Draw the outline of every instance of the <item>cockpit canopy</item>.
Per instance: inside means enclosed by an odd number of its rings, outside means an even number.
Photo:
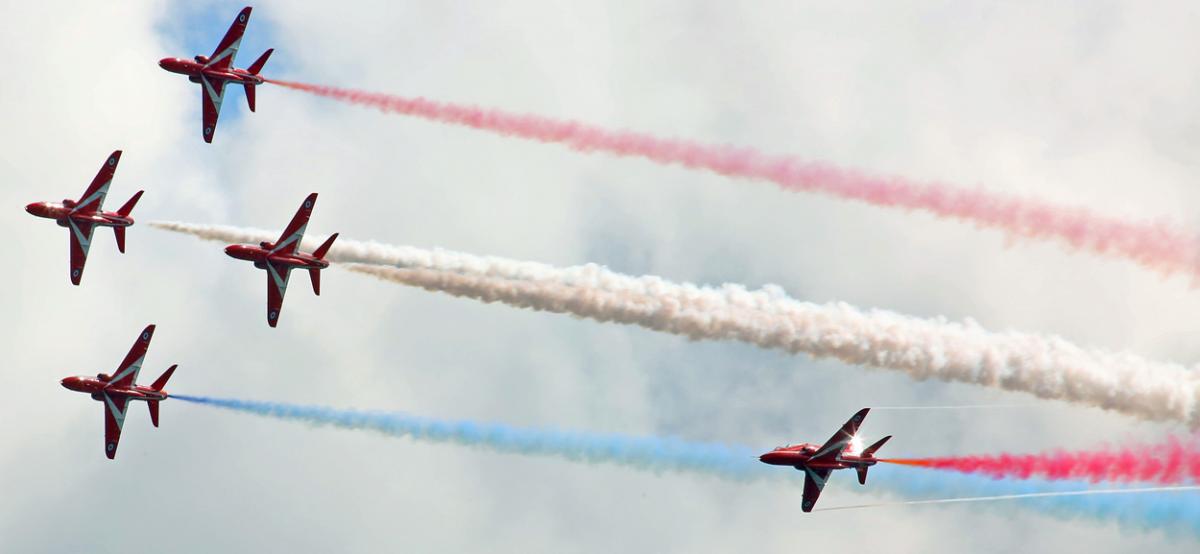
[[[103,381],[108,381],[112,378],[109,374],[104,373],[101,373],[97,374],[97,379]]]
[[[195,55],[194,60],[198,63],[203,64],[207,63],[210,59],[206,56],[202,55]]]

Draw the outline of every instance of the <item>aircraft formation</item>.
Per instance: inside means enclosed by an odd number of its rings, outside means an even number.
[[[27,213],[52,220],[69,231],[71,283],[79,287],[96,227],[112,227],[120,253],[125,251],[126,229],[135,223],[130,214],[144,191],[138,190],[116,213],[102,210],[123,152],[113,151],[78,200],[65,199],[61,203],[37,202],[26,205]],[[172,365],[148,387],[136,383],[155,330],[154,324],[144,328],[123,360],[112,374],[65,377],[60,384],[69,390],[84,393],[103,404],[105,427],[104,451],[108,459],[115,459],[124,421],[132,400],[146,402],[153,426],[159,426],[159,404],[171,396],[164,388],[178,366]],[[209,144],[213,139],[227,85],[243,85],[249,109],[255,111],[255,88],[267,81],[259,75],[274,49],[268,49],[245,70],[233,66],[252,8],[247,6],[240,11],[211,56],[198,55],[191,59],[162,58],[158,65],[168,72],[185,75],[193,83],[200,84],[202,105],[202,139]],[[267,324],[273,328],[277,326],[291,271],[298,268],[308,271],[314,294],[320,295],[320,272],[331,264],[324,259],[338,236],[336,232],[310,254],[298,250],[318,195],[311,193],[303,202],[276,242],[228,245],[224,253],[233,258],[250,262],[267,273]],[[854,468],[860,483],[865,485],[868,468],[878,462],[874,455],[891,437],[886,437],[864,449],[857,437],[858,429],[870,409],[861,409],[824,444],[805,443],[777,448],[760,456],[761,463],[794,468],[805,473],[802,511],[811,511],[833,470]]]

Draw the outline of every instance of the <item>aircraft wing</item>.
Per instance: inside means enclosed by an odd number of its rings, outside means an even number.
[[[68,217],[67,221],[69,229],[70,243],[70,274],[71,282],[75,285],[79,285],[89,251],[95,225],[89,222],[80,222]]]
[[[858,412],[849,420],[823,445],[813,454],[811,460],[816,461],[834,460],[838,457],[856,434],[860,425],[869,411],[869,408],[864,408]]]
[[[102,393],[105,413],[105,454],[110,459],[114,459],[127,409],[128,399],[124,397],[113,397],[106,393]]]
[[[276,326],[281,309],[292,266],[267,262],[267,314],[268,324],[272,327]]]
[[[227,69],[232,66],[249,19],[252,8],[247,6],[241,10],[204,67],[218,69]]]
[[[305,200],[299,208],[293,218],[272,248],[271,253],[281,253],[290,254],[296,251],[301,242],[317,198],[317,193],[312,193]]]
[[[135,384],[155,329],[155,325],[149,325],[141,333],[109,382],[108,386],[130,386]]]
[[[813,508],[822,491],[825,484],[832,471],[829,469],[816,469],[804,467],[799,469],[805,472],[805,480],[803,493],[802,512],[810,512]]]
[[[89,186],[72,209],[72,212],[87,211],[100,211],[117,167],[122,151],[116,149],[107,159]]]
[[[205,142],[211,143],[214,135],[223,99],[223,95],[226,82],[222,80],[213,80],[201,75],[202,109],[202,129]]]

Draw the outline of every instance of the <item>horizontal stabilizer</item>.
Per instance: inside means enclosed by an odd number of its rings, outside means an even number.
[[[862,451],[861,456],[864,457],[871,457],[893,436],[889,435],[872,444]]]
[[[247,68],[248,72],[254,75],[258,75],[273,52],[273,48],[267,50],[254,62]]]
[[[309,269],[309,272],[314,294],[320,296],[320,269]]]
[[[334,233],[322,244],[313,252],[313,256],[319,259],[323,259],[328,252],[334,242],[338,236],[338,233]]]
[[[113,227],[113,229],[118,249],[121,253],[125,253],[125,245],[126,229],[125,227],[117,226],[118,227]]]
[[[140,190],[132,196],[125,204],[118,209],[117,213],[124,217],[128,216],[139,200],[144,192],[143,190]]]
[[[245,83],[244,86],[246,99],[247,99],[248,106],[251,112],[255,112],[255,85],[251,83]]]
[[[162,391],[168,381],[177,367],[177,365],[172,365],[155,381],[152,383],[151,388],[156,391]]]
[[[152,424],[156,429],[159,425],[159,401],[155,400],[146,402],[150,413]]]

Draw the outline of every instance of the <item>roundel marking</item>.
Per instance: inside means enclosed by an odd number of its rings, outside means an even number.
[[[312,202],[307,200],[306,200],[304,204],[304,207],[307,209],[311,209],[312,207]]]
[[[212,132],[212,128],[210,127],[205,127],[204,130],[204,134],[206,135],[210,135]]]
[[[114,450],[115,448],[115,444],[110,442],[109,444],[108,442],[106,449],[110,452]]]
[[[243,24],[246,20],[246,18],[245,14],[239,14],[239,22],[243,22]]]
[[[78,269],[73,269],[72,272],[72,276],[78,277],[80,274],[80,270]]]
[[[150,336],[149,332],[145,332],[145,330],[142,334],[142,340],[149,340]]]
[[[804,507],[808,508],[812,508],[811,507],[813,503],[811,501],[807,500],[806,499],[803,503]]]
[[[276,311],[272,311],[267,315],[269,315],[269,319],[271,319],[273,320],[277,318],[278,313]]]
[[[114,166],[116,163],[116,159],[114,158],[109,158],[108,162],[107,162],[109,166]]]

